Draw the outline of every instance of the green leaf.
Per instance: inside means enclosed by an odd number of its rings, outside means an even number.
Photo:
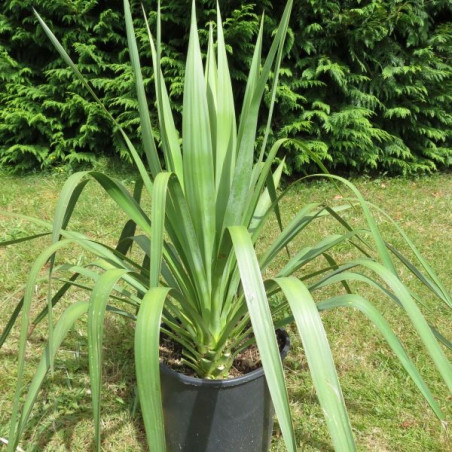
[[[29,236],[3,241],[0,242],[0,247],[4,247],[32,240],[43,237],[50,234],[47,232],[45,233],[41,233]]]
[[[50,363],[54,358],[63,340],[76,321],[79,318],[88,311],[89,305],[88,301],[81,301],[73,304],[65,310],[56,324],[54,329],[53,344],[47,347],[42,356],[29,387],[20,418],[18,430],[18,436],[20,437],[26,427],[28,420],[42,384],[47,373],[50,367]],[[51,350],[53,354],[53,358],[48,357]]]
[[[422,255],[412,241],[398,223],[391,218],[386,212],[374,204],[368,203],[371,207],[375,209],[394,225],[399,233],[408,245],[432,281],[430,281],[412,264],[399,252],[393,247],[388,247],[419,279],[450,307],[452,307],[452,298],[428,262]]]
[[[320,404],[324,413],[329,432],[331,436],[336,451],[352,451],[356,450],[351,427],[330,349],[327,337],[315,303],[305,284],[293,277],[287,278],[278,278],[274,280],[281,288],[291,308],[303,345],[312,378]]]
[[[10,424],[8,451],[14,452],[19,439],[17,427],[17,421],[19,412],[20,398],[22,390],[24,370],[25,366],[25,354],[28,330],[30,325],[30,316],[31,304],[34,293],[35,283],[41,270],[44,265],[54,254],[58,250],[68,245],[72,241],[68,240],[62,240],[50,246],[43,251],[35,261],[29,273],[25,290],[20,331],[18,358],[18,370],[17,374],[16,387]],[[52,343],[49,344],[51,358],[53,356]]]
[[[150,234],[151,233],[150,220],[142,209],[138,202],[132,197],[125,187],[121,183],[106,175],[99,172],[93,171],[88,173],[91,177],[97,181],[117,204],[127,215],[130,218],[146,232]]]
[[[171,289],[156,287],[150,289],[143,298],[142,304],[138,313],[135,334],[135,362],[139,399],[145,427],[148,444],[157,452],[162,452],[166,450],[160,382],[159,357],[160,328],[163,305]]]
[[[123,277],[127,270],[121,269],[113,269],[107,271],[99,278],[94,287],[90,299],[90,305],[88,313],[88,346],[89,368],[94,420],[96,450],[101,450],[100,433],[100,399],[102,372],[102,348],[104,323],[104,316],[108,300],[115,285],[119,279]]]
[[[217,215],[223,216],[233,176],[237,151],[236,146],[237,130],[235,112],[233,90],[229,70],[221,16],[218,3],[217,4],[217,46],[218,62],[216,100],[216,121],[215,168],[217,199]],[[217,224],[221,226],[223,218],[217,219]]]
[[[169,178],[171,177],[172,173],[159,173],[154,182],[152,201],[153,200],[151,213],[152,229],[151,241],[152,245],[150,253],[150,287],[157,287],[158,285],[161,272],[162,263],[163,241],[163,237],[165,221],[165,212],[167,192]]]
[[[228,202],[224,223],[224,227],[243,224],[243,218],[251,176],[259,108],[269,75],[279,48],[283,47],[285,39],[293,1],[289,0],[286,4],[282,17],[266,59],[261,71],[259,73],[262,32],[260,32],[256,45],[246,91],[239,125],[237,142],[238,150],[237,158],[230,196]]]
[[[272,261],[276,255],[319,215],[319,204],[315,203],[311,203],[301,208],[292,220],[284,229],[274,242],[273,242],[265,253],[260,259],[261,269],[265,269]]]
[[[385,243],[381,235],[380,231],[367,203],[357,188],[349,181],[341,177],[329,174],[324,174],[322,175],[317,175],[314,177],[324,177],[333,180],[337,180],[349,188],[354,194],[358,200],[368,224],[379,255],[382,261],[387,268],[391,270],[391,272],[397,275],[397,273]]]
[[[45,23],[35,9],[33,11],[44,31],[66,64],[72,69],[74,73],[96,102],[100,106],[104,112],[118,129],[120,132],[126,144],[139,171],[148,192],[151,192],[152,182],[142,161],[132,143],[123,129],[114,117],[111,115],[102,102],[92,89],[89,83],[79,70],[66,51],[59,42],[53,33]]]
[[[452,390],[452,366],[439,345],[432,330],[407,288],[392,271],[381,264],[368,259],[357,259],[341,266],[318,285],[318,287],[345,279],[351,280],[354,279],[366,282],[378,288],[384,293],[401,305],[410,319],[420,338],[424,344],[442,376],[448,387]],[[391,290],[387,289],[372,278],[360,273],[344,273],[344,271],[354,266],[361,266],[370,270],[387,284]]]
[[[283,435],[286,446],[289,451],[296,451],[296,446],[282,364],[274,331],[275,331],[258,262],[249,233],[244,226],[234,226],[229,229],[240,273],[240,277],[256,341],[260,354],[268,386]]]
[[[284,159],[278,166],[274,173],[271,176],[271,181],[268,179],[267,188],[263,191],[259,197],[259,200],[254,210],[253,216],[249,228],[250,232],[253,233],[256,228],[261,221],[265,218],[265,213],[271,208],[273,203],[274,203],[275,212],[278,216],[278,222],[282,231],[282,226],[278,205],[278,201],[276,198],[276,189],[279,185],[284,165]],[[269,185],[272,181],[272,188],[270,189]]]
[[[378,329],[386,340],[393,351],[396,355],[403,366],[430,405],[432,409],[440,420],[444,420],[444,416],[429,389],[426,385],[418,371],[406,353],[400,341],[394,333],[388,323],[375,307],[369,301],[358,295],[350,294],[335,297],[323,302],[320,302],[317,306],[319,311],[344,306],[358,309],[367,316]]]
[[[167,91],[161,68],[161,58],[160,29],[161,20],[160,5],[160,1],[158,1],[157,24],[158,29],[157,36],[157,50],[155,47],[147,18],[143,6],[143,12],[150,45],[154,70],[155,89],[157,96],[157,103],[160,131],[167,170],[174,172],[177,176],[182,186],[184,178],[183,169],[182,156],[180,148],[178,134],[174,121]]]
[[[210,272],[215,236],[215,193],[214,168],[210,124],[207,100],[206,87],[196,23],[195,5],[193,1],[192,10],[192,17],[184,86],[183,119],[184,180],[186,197],[197,236],[201,247],[204,263],[207,274],[207,281],[210,286]]]
[[[130,58],[135,78],[135,85],[137,93],[139,111],[143,145],[148,161],[151,172],[154,178],[161,170],[160,162],[158,156],[157,151],[152,134],[152,129],[143,81],[138,51],[130,8],[129,1],[124,0],[124,11],[128,45]]]
[[[64,184],[61,190],[55,210],[52,231],[52,241],[55,242],[59,240],[60,235],[60,231],[66,227],[72,215],[75,206],[80,195],[88,181],[82,181],[88,173],[83,171],[71,175]]]
[[[124,226],[122,230],[116,246],[116,251],[126,256],[131,247],[133,242],[131,238],[135,235],[137,224],[132,220],[128,220]],[[143,183],[141,179],[138,179],[135,183],[133,197],[139,205],[142,195]]]

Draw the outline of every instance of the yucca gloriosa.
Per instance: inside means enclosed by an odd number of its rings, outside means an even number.
[[[322,175],[350,188],[354,198],[336,209],[314,203],[302,207],[284,228],[277,207],[286,192],[276,196],[284,162],[272,172],[272,165],[284,139],[266,149],[280,66],[293,1],[288,1],[266,59],[261,61],[263,26],[259,30],[238,124],[219,9],[216,26],[216,47],[211,26],[204,71],[193,6],[185,79],[181,141],[176,130],[161,69],[160,8],[158,14],[156,42],[149,31],[163,162],[154,141],[129,4],[124,0],[128,44],[137,88],[145,164],[123,131],[119,129],[138,169],[139,179],[132,194],[119,182],[100,172],[81,172],[71,175],[62,189],[51,228],[52,243],[37,259],[30,272],[24,296],[0,339],[2,344],[22,308],[18,379],[10,430],[9,450],[14,451],[26,426],[37,394],[58,348],[71,326],[81,315],[88,315],[89,362],[96,443],[100,449],[100,426],[101,356],[105,310],[136,319],[135,338],[135,362],[139,397],[149,445],[154,450],[165,450],[159,375],[159,341],[161,329],[182,347],[184,363],[203,378],[226,378],[236,355],[256,340],[279,422],[288,450],[296,450],[281,362],[274,327],[296,321],[314,384],[336,450],[354,450],[354,440],[330,350],[319,311],[345,306],[361,310],[378,328],[438,417],[444,419],[439,407],[385,319],[369,301],[350,290],[350,281],[364,281],[404,309],[449,388],[452,387],[452,368],[435,336],[447,346],[451,346],[424,318],[416,303],[416,297],[400,280],[393,260],[401,262],[435,296],[451,308],[451,299],[438,278],[402,230],[398,230],[417,257],[423,272],[383,240],[368,204],[350,182],[333,175]],[[33,323],[49,316],[49,344],[28,390],[24,405],[20,408],[26,342],[33,291],[41,267],[50,260],[52,277],[58,274],[54,253],[75,243],[98,258],[87,266],[62,266],[73,274],[54,295],[49,293],[48,305]],[[91,178],[99,183],[129,218],[114,249],[66,228],[82,190]],[[274,278],[264,281],[263,272],[307,226],[326,217],[332,218],[344,228],[343,234],[334,234],[289,256]],[[72,304],[53,325],[52,308],[81,276],[89,281],[90,300]],[[273,77],[267,126],[256,158],[255,147],[259,108],[271,72]],[[255,246],[273,212],[282,231],[262,255],[256,255]],[[69,64],[94,98],[103,105],[39,15],[38,19],[64,60]],[[361,256],[346,263],[336,263],[328,253],[345,242]],[[365,231],[352,228],[341,212],[359,208],[369,227]],[[337,296],[315,303],[312,294],[316,289],[335,284],[343,288]],[[143,188],[153,199],[149,214],[139,205]],[[329,263],[312,272],[304,268],[319,257]],[[282,294],[280,302],[270,306],[267,297]],[[130,254],[133,243],[141,251],[142,259]],[[36,223],[48,227],[47,223],[34,219]],[[282,315],[290,307],[291,315]]]

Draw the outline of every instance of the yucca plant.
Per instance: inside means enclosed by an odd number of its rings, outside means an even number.
[[[2,344],[22,310],[17,386],[9,436],[9,451],[14,451],[25,429],[41,385],[66,334],[77,319],[87,314],[90,375],[96,447],[100,449],[100,407],[103,325],[106,310],[135,320],[135,367],[140,404],[150,449],[165,451],[159,369],[159,341],[161,331],[182,347],[183,362],[201,378],[219,379],[227,377],[236,355],[256,341],[271,396],[288,451],[296,449],[283,370],[274,331],[277,326],[295,322],[334,447],[341,451],[355,450],[353,435],[328,342],[319,312],[345,306],[362,311],[377,327],[440,420],[444,418],[440,408],[383,315],[363,296],[352,291],[355,280],[365,284],[405,311],[448,387],[452,388],[452,368],[437,340],[450,347],[448,341],[425,319],[417,304],[421,301],[400,279],[396,264],[401,264],[437,298],[451,308],[451,299],[434,272],[401,229],[400,233],[417,258],[419,268],[401,253],[384,241],[371,211],[377,208],[366,202],[352,183],[332,175],[321,175],[350,190],[353,196],[342,206],[332,208],[312,202],[300,208],[284,227],[277,205],[288,191],[277,192],[284,161],[273,167],[277,153],[285,141],[281,139],[267,150],[267,141],[292,2],[288,1],[266,59],[262,59],[262,23],[259,31],[238,122],[237,119],[220,14],[211,30],[204,64],[199,42],[194,3],[186,66],[181,140],[175,125],[161,68],[160,10],[155,39],[148,28],[152,57],[159,124],[161,154],[154,141],[129,4],[123,1],[130,55],[136,80],[145,162],[119,127],[140,175],[132,194],[121,182],[99,172],[78,172],[69,177],[60,194],[52,225],[36,219],[30,221],[51,229],[52,242],[32,265],[23,297],[0,338]],[[91,179],[97,182],[129,217],[115,249],[67,228],[81,191]],[[32,324],[49,317],[48,345],[22,403],[25,352],[33,292],[44,264],[50,263],[48,305]],[[288,245],[305,232],[307,227],[329,217],[343,229],[289,255]],[[56,252],[76,245],[96,257],[89,265],[57,265]],[[52,309],[72,286],[89,290],[90,300],[71,304],[54,324]],[[271,74],[269,117],[256,157],[256,131],[259,108]],[[261,254],[255,249],[272,214],[276,214],[281,232]],[[42,19],[37,16],[50,40],[96,100],[96,95]],[[356,257],[342,263],[332,258],[332,251],[346,244],[355,251]],[[346,213],[361,214],[367,222],[367,229],[354,229],[346,219]],[[313,295],[323,287],[338,287],[336,296],[315,301]],[[273,278],[265,280],[264,274],[276,259],[285,259]],[[140,202],[143,189],[153,200],[149,213]],[[72,275],[61,283],[60,272],[70,271]],[[62,285],[52,294],[52,280]]]

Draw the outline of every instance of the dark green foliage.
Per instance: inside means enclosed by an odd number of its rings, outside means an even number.
[[[33,16],[32,5],[44,14],[48,23],[79,64],[81,69],[92,81],[123,126],[130,129],[136,117],[131,74],[127,64],[128,56],[124,49],[126,44],[123,31],[122,1],[109,2],[110,9],[104,11],[99,1],[24,1],[8,0],[3,3],[0,19],[0,30],[2,59],[0,65],[8,67],[7,76],[0,79],[0,163],[13,165],[15,169],[28,169],[35,166],[46,167],[57,164],[68,164],[93,160],[95,155],[114,150],[121,152],[121,147],[112,138],[112,128],[100,109],[89,99],[70,69],[60,60]]]
[[[452,40],[451,5],[445,1],[333,1],[314,0],[301,2],[293,18],[294,41],[288,66],[288,75],[285,79],[284,99],[290,99],[284,112],[285,133],[293,134],[297,132],[307,140],[307,146],[321,157],[329,158],[331,167],[361,170],[384,170],[394,173],[409,173],[435,170],[438,165],[448,165],[452,150],[451,134]],[[289,153],[289,166],[299,171],[310,157],[302,149],[296,147]]]
[[[403,173],[430,171],[450,163],[452,152],[452,64],[452,10],[448,0],[375,0],[371,1],[299,0],[295,2],[273,126],[279,134],[301,139],[304,144],[292,142],[286,148],[287,171],[298,172],[308,169],[314,154],[325,161],[330,168]],[[108,120],[90,98],[52,48],[32,14],[32,5],[38,10],[78,64],[80,69],[91,81],[108,108],[137,143],[138,115],[126,45],[121,0],[4,0],[0,5],[0,163],[18,170],[90,161],[100,154],[127,154]],[[274,29],[281,14],[283,3],[269,0],[258,2],[227,0],[221,2],[224,17],[226,41],[229,46],[231,71],[238,97],[242,92],[251,54],[251,44],[259,26],[260,15],[265,10],[266,31]],[[162,0],[164,56],[162,63],[172,100],[176,109],[181,112],[183,85],[183,70],[187,41],[190,0]],[[133,6],[149,97],[153,99],[149,50],[141,16],[140,2],[136,1]],[[198,21],[205,40],[208,22],[215,18],[215,0],[198,0]],[[144,1],[152,28],[155,18],[156,1]]]

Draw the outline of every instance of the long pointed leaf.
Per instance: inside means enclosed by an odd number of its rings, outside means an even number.
[[[279,48],[284,45],[289,20],[293,1],[289,0],[286,4],[280,23],[268,54],[258,79],[255,83],[254,91],[251,95],[251,99],[247,112],[242,111],[238,133],[238,153],[232,187],[225,217],[225,226],[236,225],[243,224],[243,215],[246,201],[248,197],[248,191],[252,169],[256,132],[256,128],[258,119],[259,107],[272,66]]]
[[[368,204],[354,184],[341,177],[329,174],[324,174],[322,175],[316,175],[316,177],[322,177],[338,181],[345,185],[354,193],[359,202],[372,234],[373,239],[380,257],[385,266],[393,272],[396,276],[397,273],[388,250],[382,237],[381,233],[371,212]]]
[[[184,180],[186,197],[190,210],[198,239],[201,246],[203,258],[207,275],[207,282],[210,287],[210,272],[215,236],[215,198],[214,167],[210,126],[204,75],[196,23],[195,5],[193,1],[191,26],[184,87],[183,114],[183,124]]]
[[[300,335],[312,378],[320,404],[324,413],[329,432],[332,438],[335,450],[340,451],[355,451],[355,446],[352,431],[346,408],[327,337],[315,303],[305,284],[293,277],[278,278],[274,280],[281,288],[290,306]]]
[[[432,409],[440,420],[444,420],[444,416],[429,389],[426,385],[418,371],[406,353],[400,341],[394,333],[388,323],[373,305],[369,301],[358,295],[351,294],[335,297],[326,301],[318,303],[317,307],[320,311],[322,310],[345,306],[358,309],[369,318],[378,329],[386,340],[388,344],[396,355],[418,388],[430,405]]]
[[[125,269],[114,269],[108,271],[101,276],[94,287],[93,291],[90,298],[90,307],[88,313],[88,344],[89,368],[92,398],[96,449],[100,451],[100,400],[102,367],[102,348],[104,323],[104,316],[108,300],[114,286],[125,273]]]
[[[150,287],[157,287],[158,285],[161,272],[162,263],[163,241],[163,237],[165,221],[165,213],[168,182],[172,174],[173,173],[160,173],[156,178],[154,182],[153,193],[153,201],[151,214],[152,228],[150,259]]]
[[[155,177],[161,170],[160,162],[158,156],[157,151],[152,134],[152,129],[143,81],[138,51],[130,8],[129,1],[124,0],[124,11],[128,44],[129,52],[135,80],[135,85],[137,93],[139,111],[142,136],[143,146],[150,165],[151,174]]]
[[[19,412],[20,398],[22,390],[24,369],[25,367],[25,353],[27,340],[27,336],[30,324],[30,314],[31,304],[34,292],[35,282],[41,269],[56,251],[68,245],[72,241],[68,240],[63,240],[50,246],[41,253],[34,263],[29,273],[25,290],[19,342],[18,361],[18,369],[16,383],[16,387],[10,424],[10,429],[9,436],[10,440],[8,444],[8,452],[13,452],[18,444],[17,426],[17,421]]]
[[[217,73],[218,79],[217,83],[218,87],[216,94],[216,121],[217,125],[216,132],[215,161],[216,188],[217,192],[217,215],[221,215],[217,220],[217,224],[221,227],[223,220],[222,216],[225,209],[234,172],[236,157],[236,146],[237,130],[235,112],[233,90],[228,65],[222,22],[219,8],[217,3],[217,39],[218,69]]]
[[[157,452],[165,452],[165,438],[160,384],[159,353],[160,328],[163,305],[171,289],[158,287],[150,289],[144,297],[138,314],[135,335],[135,364],[139,397],[148,443]]]
[[[133,242],[131,238],[135,235],[136,229],[137,224],[132,220],[128,220],[124,226],[122,230],[116,247],[116,251],[126,256],[131,247]],[[138,204],[140,204],[141,196],[142,196],[143,182],[140,178],[135,183],[133,197]]]
[[[424,317],[409,291],[393,272],[381,264],[368,259],[358,259],[342,266],[326,278],[326,280],[317,286],[320,287],[329,281],[338,281],[344,278],[361,280],[378,288],[391,298],[401,305],[410,319],[420,338],[424,344],[443,378],[450,390],[452,390],[452,366],[439,345],[431,328]],[[386,289],[377,281],[370,277],[358,273],[342,274],[344,271],[354,266],[361,266],[370,270],[385,282],[391,290]]]
[[[127,190],[121,183],[106,175],[99,172],[93,171],[88,174],[99,183],[109,195],[127,215],[130,218],[145,231],[149,234],[151,231],[149,219],[144,212],[139,204],[130,194]]]
[[[183,169],[182,156],[179,143],[178,134],[172,113],[168,94],[161,69],[161,64],[160,55],[161,51],[160,36],[160,25],[161,21],[160,6],[160,1],[158,2],[157,21],[158,28],[157,39],[157,50],[155,46],[143,6],[143,12],[149,40],[154,69],[155,89],[157,97],[157,103],[160,131],[165,160],[167,165],[167,170],[174,172],[177,176],[183,187]]]
[[[414,244],[399,224],[393,219],[383,210],[377,206],[371,203],[367,203],[373,208],[383,215],[392,223],[408,245],[433,282],[429,281],[403,256],[392,247],[390,249],[419,279],[441,298],[442,298],[449,307],[452,307],[452,298],[428,262],[422,255]],[[442,293],[438,294],[438,289]]]
[[[21,436],[25,428],[32,409],[44,379],[50,367],[50,360],[49,354],[52,349],[54,356],[65,338],[77,319],[88,311],[89,305],[88,301],[80,301],[70,306],[65,310],[56,324],[54,330],[53,343],[51,347],[47,347],[43,354],[28,390],[24,404],[18,428],[19,436]]]
[[[107,116],[118,129],[120,132],[139,171],[145,185],[150,194],[151,190],[152,182],[141,159],[132,143],[123,129],[117,121],[108,111],[102,102],[92,89],[89,83],[79,70],[76,64],[72,60],[66,51],[35,9],[33,11],[44,31],[66,64],[72,69],[74,73],[96,102],[102,109]],[[151,161],[148,162],[151,166]]]
[[[296,451],[295,441],[282,365],[274,331],[274,327],[257,259],[249,233],[243,226],[234,226],[229,228],[240,273],[241,281],[251,320],[256,341],[260,354],[267,382],[288,451]]]

